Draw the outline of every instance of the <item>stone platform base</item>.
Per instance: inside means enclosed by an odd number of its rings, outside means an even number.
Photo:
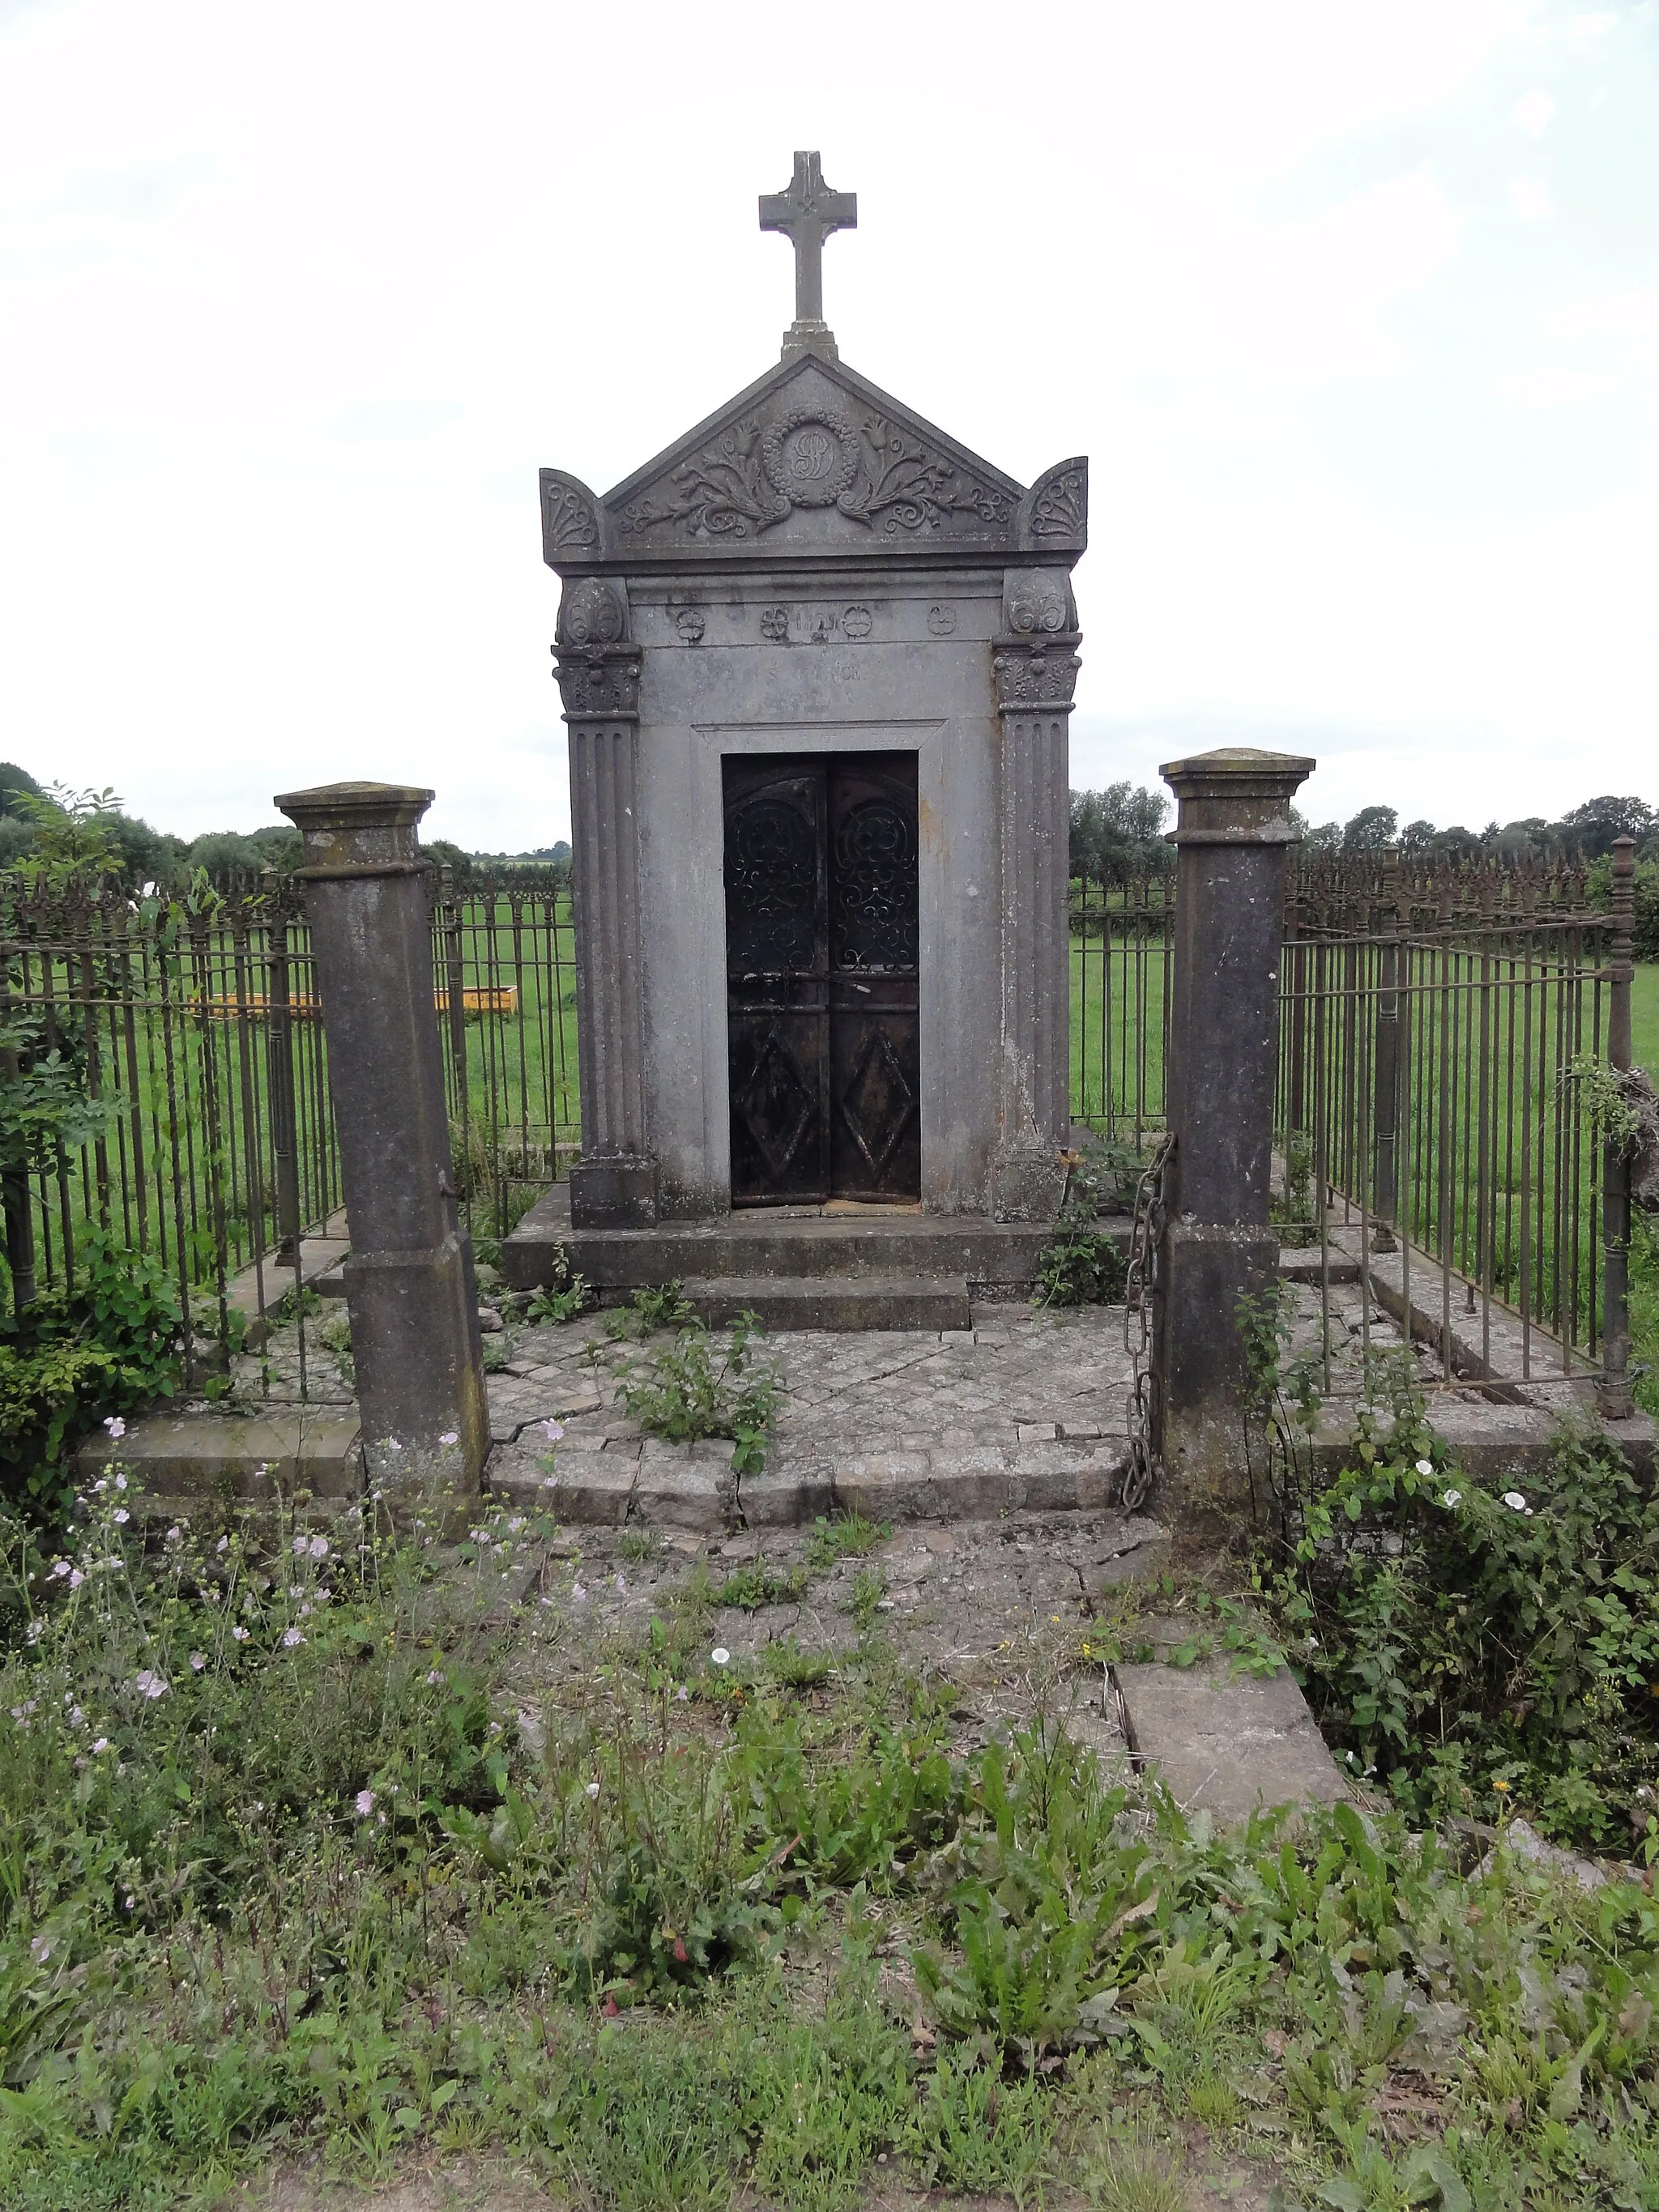
[[[581,1275],[611,1303],[636,1289],[680,1279],[691,1297],[713,1303],[733,1280],[751,1285],[812,1283],[854,1288],[881,1282],[888,1304],[860,1320],[779,1320],[772,1326],[884,1328],[948,1325],[926,1316],[925,1303],[908,1310],[900,1300],[919,1300],[947,1281],[978,1296],[991,1289],[1025,1296],[1037,1278],[1042,1250],[1054,1235],[1052,1224],[995,1222],[984,1216],[927,1215],[913,1208],[753,1209],[707,1222],[664,1222],[649,1228],[592,1230],[572,1226],[568,1185],[558,1185],[527,1212],[502,1247],[502,1273],[510,1289],[528,1291],[555,1280],[565,1265]],[[1101,1231],[1127,1242],[1131,1224],[1127,1217],[1102,1221]]]

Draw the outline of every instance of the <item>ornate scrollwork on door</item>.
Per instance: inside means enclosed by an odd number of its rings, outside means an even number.
[[[735,970],[778,973],[811,964],[817,932],[817,843],[814,823],[801,809],[778,797],[762,795],[738,805],[729,815],[727,826],[728,965]]]
[[[850,808],[837,827],[835,838],[831,896],[832,964],[839,969],[915,970],[918,963],[917,848],[915,827],[903,809],[889,798],[873,797]]]

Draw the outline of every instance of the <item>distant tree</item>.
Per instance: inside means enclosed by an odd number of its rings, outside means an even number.
[[[1402,851],[1411,853],[1421,852],[1429,848],[1437,833],[1433,823],[1425,818],[1419,818],[1405,825],[1399,834],[1398,842]]]
[[[1097,792],[1073,792],[1070,795],[1070,865],[1072,872],[1099,880],[1123,883],[1137,876],[1165,872],[1173,862],[1173,853],[1161,835],[1170,803],[1164,795],[1123,781]]]
[[[19,816],[0,813],[0,870],[11,870],[32,849],[34,841],[33,829],[27,820]]]
[[[264,826],[251,833],[248,842],[258,848],[262,855],[262,866],[289,873],[299,866],[303,857],[304,843],[301,833],[289,823]]]
[[[1431,854],[1462,858],[1478,854],[1480,849],[1480,840],[1473,833],[1462,824],[1436,831],[1427,848]]]
[[[222,886],[229,878],[255,878],[267,863],[263,849],[245,835],[228,831],[204,834],[190,844],[184,860],[189,870],[204,869],[211,880]]]
[[[470,879],[474,871],[473,857],[452,842],[441,839],[423,841],[422,847],[422,856],[435,865],[450,866],[453,870],[455,882],[465,883]]]
[[[1293,806],[1291,811],[1292,825],[1299,832],[1304,851],[1316,855],[1334,854],[1341,848],[1343,831],[1340,825],[1334,822],[1314,825]]]
[[[107,830],[120,857],[123,883],[129,890],[162,878],[171,872],[185,849],[182,841],[157,831],[145,822],[114,808],[99,817]]]
[[[1615,838],[1631,835],[1639,844],[1659,828],[1659,817],[1644,800],[1630,796],[1602,795],[1588,801],[1563,816],[1559,825],[1565,839],[1594,858],[1610,850]]]
[[[1342,833],[1342,849],[1346,852],[1364,852],[1382,849],[1394,843],[1398,819],[1396,810],[1387,805],[1375,805],[1362,809],[1346,823]]]
[[[0,762],[0,817],[20,816],[21,811],[14,803],[17,793],[25,793],[38,798],[43,796],[41,787],[27,772],[13,763]]]

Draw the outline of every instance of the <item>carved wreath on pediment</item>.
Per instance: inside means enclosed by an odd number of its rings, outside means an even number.
[[[837,407],[807,403],[781,413],[763,424],[758,416],[745,417],[672,473],[667,495],[641,495],[623,510],[621,526],[625,537],[681,528],[691,538],[747,538],[781,521],[795,507],[834,507],[854,520],[890,535],[947,528],[961,516],[993,528],[1010,522],[1012,505],[1006,494],[966,477],[951,461],[885,418],[870,414],[854,426]]]

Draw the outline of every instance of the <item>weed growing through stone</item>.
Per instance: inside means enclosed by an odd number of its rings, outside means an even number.
[[[781,1571],[768,1567],[763,1558],[734,1570],[714,1593],[714,1604],[721,1607],[733,1607],[753,1612],[775,1604],[797,1601],[805,1592],[809,1577],[804,1567]]]
[[[842,1559],[867,1556],[892,1534],[890,1524],[872,1522],[854,1512],[832,1517],[816,1520],[807,1549],[806,1563],[811,1572],[820,1575],[830,1571]]]
[[[755,1364],[760,1326],[753,1313],[743,1313],[733,1322],[722,1349],[718,1340],[698,1322],[679,1328],[672,1345],[654,1347],[641,1360],[626,1363],[622,1369],[623,1393],[629,1412],[648,1434],[676,1442],[727,1437],[733,1441],[732,1468],[738,1474],[763,1469],[781,1385],[775,1368]]]

